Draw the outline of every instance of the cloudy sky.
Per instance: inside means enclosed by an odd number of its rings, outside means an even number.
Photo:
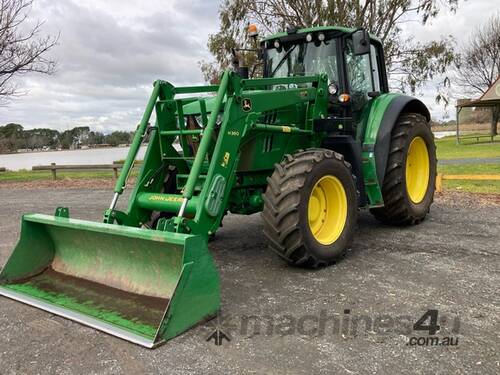
[[[139,120],[154,80],[160,78],[179,85],[204,83],[197,62],[210,58],[206,48],[208,34],[215,32],[218,26],[217,9],[219,0],[151,0],[147,1],[123,0],[36,0],[30,15],[31,20],[44,19],[43,32],[54,35],[60,34],[59,44],[50,54],[58,62],[57,71],[53,76],[26,75],[16,81],[20,89],[26,91],[25,95],[15,99],[7,106],[0,107],[0,124],[11,122],[22,124],[25,128],[48,127],[63,130],[78,126],[89,126],[93,129],[106,132],[114,130],[132,130]],[[405,30],[421,40],[434,39],[451,34],[458,39],[485,21],[485,16],[500,10],[496,0],[469,0],[463,3],[456,14],[444,12],[429,25],[424,27],[416,23],[408,23]],[[429,106],[435,118],[442,118],[444,110],[433,101],[434,94],[431,84],[418,94]]]

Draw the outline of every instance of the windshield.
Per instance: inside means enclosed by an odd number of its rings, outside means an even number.
[[[267,49],[267,71],[268,77],[284,77],[314,75],[324,73],[328,74],[329,82],[338,83],[338,74],[336,52],[336,39],[330,39],[316,46],[316,42],[306,42],[298,44],[286,45],[279,51],[275,48]]]

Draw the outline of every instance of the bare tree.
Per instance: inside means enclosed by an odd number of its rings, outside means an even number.
[[[461,50],[456,62],[457,72],[457,83],[470,94],[483,94],[495,81],[500,73],[500,15],[495,15],[488,20],[486,24],[478,29],[470,36],[469,41]]]
[[[472,95],[485,93],[492,84],[496,81],[500,74],[500,15],[496,14],[489,19],[486,24],[475,31],[471,36],[468,43],[462,48],[456,61],[456,70],[457,74],[456,81],[461,88],[467,93]],[[497,126],[500,116],[500,106],[495,106],[492,110],[491,133],[497,135]]]
[[[18,89],[13,81],[14,77],[31,72],[50,74],[54,72],[56,62],[46,57],[46,53],[57,44],[58,37],[53,37],[49,35],[40,35],[43,22],[39,21],[31,25],[28,21],[28,15],[34,0],[0,0],[0,103],[19,93]]]

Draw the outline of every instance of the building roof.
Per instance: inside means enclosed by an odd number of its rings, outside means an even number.
[[[500,105],[500,75],[496,80],[490,87],[479,99],[468,101],[464,103],[457,103],[457,107],[461,108],[466,107],[489,107],[493,106]]]

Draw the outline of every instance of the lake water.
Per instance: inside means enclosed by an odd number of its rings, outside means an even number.
[[[80,150],[49,151],[45,152],[34,152],[11,154],[0,154],[0,167],[4,167],[9,170],[19,170],[24,169],[31,170],[32,166],[43,165],[49,165],[53,163],[64,165],[101,164],[112,164],[115,160],[125,159],[129,149],[128,147],[118,147],[116,148],[107,148]],[[147,146],[142,146],[139,151],[138,155],[138,159],[143,159]]]
[[[455,130],[453,131],[440,131],[434,132],[434,135],[436,139],[442,138],[444,137],[456,135],[456,131]]]
[[[115,160],[125,159],[129,148],[127,147],[118,147],[116,148],[88,149],[89,150],[70,150],[58,151],[36,152],[9,154],[0,154],[0,166],[12,171],[23,169],[31,170],[32,167],[38,165],[47,165],[54,163],[64,165],[101,164],[112,164]],[[447,136],[454,135],[456,131],[440,131],[434,133],[436,138],[440,138]],[[138,159],[143,159],[147,146],[142,146],[138,154]]]

